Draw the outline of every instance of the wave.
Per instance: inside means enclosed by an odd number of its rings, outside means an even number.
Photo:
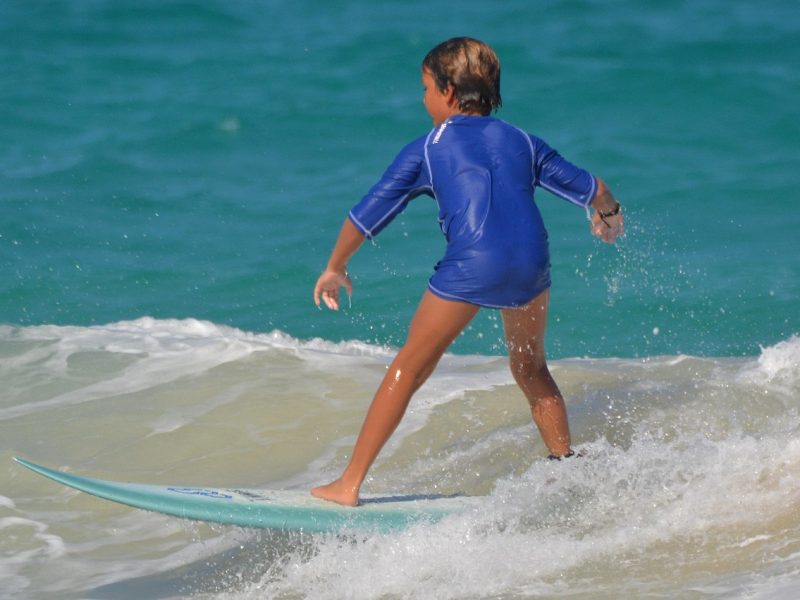
[[[800,471],[800,337],[793,336],[750,357],[657,356],[640,359],[565,359],[550,365],[568,403],[574,441],[586,457],[552,463],[531,423],[527,405],[512,379],[504,356],[446,356],[412,403],[407,416],[378,459],[364,488],[370,492],[464,493],[485,498],[480,510],[397,534],[361,537],[290,537],[183,525],[167,518],[117,507],[96,513],[100,501],[62,492],[57,505],[31,500],[53,495],[53,484],[0,469],[0,525],[21,533],[17,555],[30,557],[27,563],[9,563],[11,582],[21,591],[35,568],[39,584],[67,591],[114,584],[136,590],[131,573],[163,583],[190,573],[215,586],[188,589],[221,598],[350,597],[478,598],[531,596],[604,598],[678,595],[690,589],[709,597],[744,597],[746,591],[795,598],[800,567],[800,523],[797,518]],[[92,327],[0,327],[0,382],[6,390],[0,409],[4,458],[15,452],[94,476],[154,483],[306,488],[336,475],[343,467],[371,396],[395,350],[358,341],[299,340],[279,331],[257,334],[202,321],[141,319]],[[96,541],[61,552],[71,535]],[[96,556],[110,550],[121,559],[98,566]],[[109,532],[124,530],[131,541],[124,551],[113,545],[128,543]],[[61,573],[60,580],[42,583],[49,572]],[[222,559],[235,549],[236,561]]]
[[[395,349],[358,341],[332,342],[321,339],[301,340],[277,330],[267,333],[253,333],[196,319],[162,320],[145,317],[140,319],[88,327],[45,325],[26,327],[0,326],[0,378],[6,391],[0,406],[0,420],[48,410],[54,407],[89,402],[122,394],[134,393],[201,375],[221,366],[264,354],[297,357],[304,364],[330,371],[341,369],[344,363],[365,366],[384,365],[392,358]],[[680,356],[657,356],[638,359],[565,359],[552,362],[553,371],[568,381],[581,376],[592,378],[605,372],[619,381],[635,382],[640,391],[663,386],[656,381],[671,381],[681,388],[691,381],[743,387],[756,385],[789,395],[800,386],[800,337],[794,336],[782,342],[762,349],[758,357],[730,358]],[[498,356],[462,356],[448,355],[431,381],[440,391],[485,389],[513,381],[504,371],[505,358]]]

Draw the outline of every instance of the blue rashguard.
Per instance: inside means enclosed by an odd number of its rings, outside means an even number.
[[[350,220],[368,238],[374,237],[404,209],[410,200],[421,194],[432,196],[438,203],[440,226],[447,241],[445,256],[438,262],[428,288],[439,297],[495,308],[509,308],[524,305],[550,286],[550,266],[547,234],[538,208],[532,199],[537,185],[577,205],[585,207],[593,200],[598,183],[592,175],[568,162],[542,140],[494,117],[456,115],[404,148],[379,180],[349,213]]]

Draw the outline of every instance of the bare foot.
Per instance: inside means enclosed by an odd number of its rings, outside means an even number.
[[[359,488],[343,483],[341,479],[337,480],[327,485],[315,487],[311,490],[311,494],[316,497],[325,500],[348,506],[357,506],[359,503]]]

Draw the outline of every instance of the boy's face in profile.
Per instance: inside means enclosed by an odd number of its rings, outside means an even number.
[[[429,71],[423,68],[422,73],[422,83],[424,91],[423,102],[426,109],[433,121],[434,126],[438,126],[448,117],[458,112],[456,108],[453,85],[449,85],[443,93],[439,90],[433,77]]]

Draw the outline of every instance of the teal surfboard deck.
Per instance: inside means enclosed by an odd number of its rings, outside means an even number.
[[[430,496],[366,496],[359,507],[344,507],[314,498],[307,491],[275,490],[223,489],[201,487],[167,486],[117,482],[90,478],[48,468],[14,457],[18,463],[43,476],[67,486],[104,499],[137,508],[188,519],[235,525],[243,527],[306,531],[314,533],[335,532],[352,529],[384,532],[398,530],[419,522],[435,523],[450,514],[475,506],[476,498],[459,496],[438,497]]]

